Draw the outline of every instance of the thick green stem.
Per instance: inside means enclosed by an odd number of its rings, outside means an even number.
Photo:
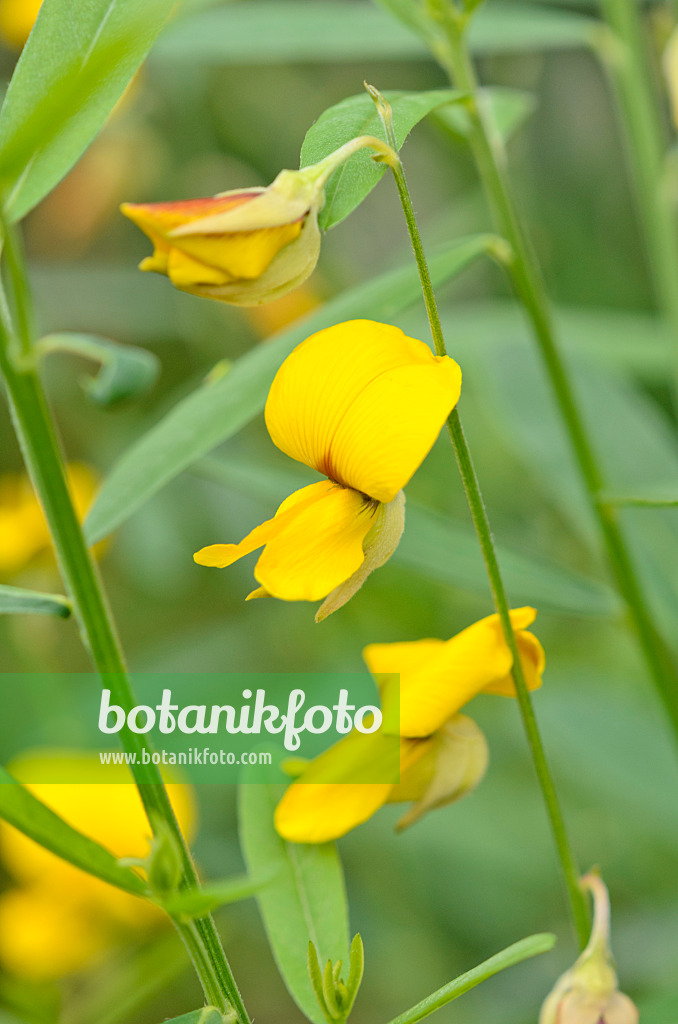
[[[503,633],[513,659],[512,673],[523,724],[554,837],[567,898],[578,941],[583,949],[589,936],[589,915],[579,884],[579,873],[546,757],[524,672],[510,614],[510,608],[497,557],[489,521],[476,473],[457,409],[448,418],[447,425],[486,568],[494,605],[499,617]],[[436,353],[441,357],[447,354],[445,342],[429,271],[402,165],[392,168],[419,271],[424,299]],[[389,141],[395,149],[395,141],[389,107],[375,90],[370,90],[382,117]]]
[[[600,34],[598,50],[612,77],[621,114],[632,178],[639,212],[640,229],[644,232],[651,273],[660,307],[671,329],[674,347],[675,385],[678,389],[678,229],[674,200],[667,189],[666,174],[666,133],[663,126],[645,32],[640,10],[635,0],[602,0],[602,9],[611,31]]]
[[[496,150],[485,120],[482,98],[465,44],[462,27],[452,15],[444,19],[449,43],[447,64],[452,68],[455,84],[469,96],[468,107],[471,126],[471,143],[482,182],[499,228],[514,252],[510,270],[515,289],[528,315],[589,500],[592,513],[597,521],[612,572],[625,603],[650,675],[657,689],[678,742],[678,677],[672,654],[653,623],[638,575],[621,528],[617,511],[599,502],[598,495],[604,488],[603,478],[558,347],[549,305],[538,264],[518,218],[505,172],[503,153]]]
[[[18,246],[8,233],[4,240],[4,253],[12,281],[20,334],[15,333],[4,292],[0,286],[0,372],[4,378],[15,428],[27,468],[49,524],[60,570],[78,622],[83,640],[101,677],[103,686],[111,691],[112,699],[127,711],[136,705],[123,655],[96,566],[88,549],[70,496],[62,457],[53,422],[37,372],[29,329],[32,319],[28,302],[28,289]],[[175,922],[194,964],[209,1003],[227,1012],[235,1011],[241,1024],[248,1024],[248,1018],[235,982],[232,976],[211,917],[205,917],[188,924]],[[157,821],[163,821],[174,838],[177,849],[181,851],[182,888],[196,888],[199,882],[195,867],[172,808],[158,766],[142,764],[142,753],[151,751],[145,736],[134,733],[125,726],[120,734],[126,751],[137,756],[132,772],[152,829]]]

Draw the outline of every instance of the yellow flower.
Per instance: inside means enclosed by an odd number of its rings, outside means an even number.
[[[325,201],[324,187],[330,176],[345,160],[364,147],[372,148],[386,161],[397,161],[397,155],[382,141],[370,136],[360,136],[346,144],[320,162],[297,171],[282,170],[267,188],[255,187],[224,192],[213,197],[155,204],[122,204],[122,212],[147,234],[154,246],[154,253],[140,264],[140,269],[166,274],[177,288],[195,294],[244,306],[256,305],[276,299],[297,287],[312,274],[319,256],[321,236],[317,217]]]
[[[610,948],[610,908],[608,891],[602,879],[594,873],[582,877],[580,885],[592,893],[594,904],[594,918],[589,942],[571,969],[562,975],[545,1001],[540,1012],[539,1024],[637,1024],[639,1017],[638,1010],[629,997],[619,991],[618,981]]]
[[[5,474],[0,477],[0,575],[8,577],[22,569],[37,556],[52,548],[48,525],[28,478],[25,474]],[[83,521],[97,489],[98,481],[94,472],[85,465],[74,463],[67,466],[67,476],[72,497],[79,519]]]
[[[81,970],[115,944],[163,923],[165,917],[155,906],[119,890],[87,874],[44,849],[6,823],[0,821],[0,845],[3,863],[15,885],[0,895],[0,965],[15,976],[38,981],[55,979]],[[127,770],[120,766],[120,782],[73,784],[27,782],[27,788],[71,825],[105,847],[117,857],[143,858],[148,853],[150,830],[135,786],[129,783]],[[96,755],[51,752],[43,754],[38,752],[19,758],[9,769],[17,779],[48,778],[52,771],[58,774],[65,758],[72,774],[82,769],[90,781],[98,770],[108,780],[117,769],[101,765]],[[190,834],[194,829],[195,812],[191,788],[173,783],[167,788],[183,829]]]
[[[194,557],[199,564],[224,568],[255,549],[264,547],[253,574],[261,586],[248,597],[272,596],[288,601],[327,599],[318,611],[318,621],[348,601],[370,573],[391,557],[404,528],[404,487],[428,453],[460,394],[461,372],[452,358],[434,356],[428,346],[407,336],[395,326],[360,320],[339,324],[311,336],[291,353],[276,374],[267,400],[265,418],[272,440],[285,453],[328,477],[295,492],[282,503],[274,517],[255,528],[240,544],[217,544],[201,549]]]
[[[458,710],[480,692],[514,696],[516,691],[511,677],[512,657],[502,635],[498,615],[490,615],[447,641],[429,639],[407,643],[373,644],[364,649],[363,656],[381,691],[385,727],[372,734],[353,732],[315,759],[286,791],[275,812],[275,828],[285,840],[300,843],[320,843],[336,839],[372,816],[383,804],[413,801],[413,806],[399,823],[400,828],[410,825],[428,811],[459,799],[480,783],[488,763],[487,743],[478,725]],[[511,611],[528,688],[539,688],[544,665],[544,652],[538,640],[524,628],[536,618],[536,611],[528,607]],[[389,735],[397,706],[398,672],[400,676],[399,734],[400,738],[400,779],[399,783],[356,781],[374,776],[375,768],[389,766]]]
[[[15,49],[21,49],[26,41],[30,33],[41,6],[43,0],[0,0],[0,37],[5,44]]]

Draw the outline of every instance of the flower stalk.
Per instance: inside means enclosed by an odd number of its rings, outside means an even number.
[[[604,487],[604,479],[577,402],[569,376],[559,350],[549,304],[538,263],[518,216],[505,171],[503,151],[499,151],[484,116],[482,98],[464,36],[465,21],[458,12],[439,0],[430,0],[429,8],[444,30],[446,45],[441,61],[455,83],[468,97],[467,106],[471,127],[470,141],[481,180],[497,224],[513,253],[507,268],[517,294],[527,313],[588,498],[592,512],[597,522],[610,567],[638,640],[650,676],[657,690],[678,742],[678,676],[671,651],[652,621],[643,589],[621,527],[617,511],[597,498]]]
[[[674,198],[667,186],[666,139],[659,113],[657,92],[653,79],[641,12],[633,0],[601,0],[601,8],[609,29],[600,32],[596,40],[597,50],[610,75],[616,93],[640,218],[640,227],[645,233],[645,243],[657,299],[673,337],[674,387],[678,389],[678,238]]]
[[[522,720],[554,838],[573,924],[581,947],[585,946],[589,933],[589,917],[579,884],[579,872],[568,835],[554,783],[549,767],[522,665],[519,649],[510,614],[510,608],[499,565],[486,508],[458,411],[455,407],[446,422],[486,569],[494,605],[499,617],[503,634],[513,659],[512,673]],[[438,355],[447,355],[446,347],[432,283],[403,168],[400,162],[393,172],[419,271],[424,299],[435,349]],[[377,106],[389,141],[393,145],[395,140],[390,107],[377,90],[367,87]]]
[[[95,562],[87,546],[70,494],[57,434],[36,369],[30,325],[33,319],[27,278],[19,245],[13,234],[5,226],[2,246],[4,261],[10,276],[18,329],[14,325],[4,289],[0,282],[0,369],[8,395],[14,426],[27,468],[49,525],[60,570],[80,628],[82,639],[106,687],[121,706],[128,710],[135,704],[124,656]],[[200,979],[208,1003],[236,1015],[241,1024],[250,1023],[211,917],[206,916],[187,923],[173,918]],[[171,805],[158,766],[142,764],[141,752],[150,750],[145,736],[131,732],[125,725],[121,735],[126,752],[137,755],[131,769],[153,832],[155,822],[161,821],[172,836],[180,856],[180,889],[192,889],[200,887],[196,869]]]

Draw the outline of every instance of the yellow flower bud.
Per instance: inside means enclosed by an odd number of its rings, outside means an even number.
[[[560,978],[542,1006],[538,1024],[637,1024],[639,1017],[637,1008],[629,998],[618,990],[618,981],[609,944],[610,915],[609,896],[605,884],[598,875],[590,874],[581,879],[581,885],[592,893],[594,904],[594,920],[589,943],[572,968]]]
[[[208,198],[153,204],[123,204],[121,210],[153,241],[154,253],[140,263],[140,269],[166,274],[178,289],[241,306],[254,306],[277,299],[302,284],[314,270],[319,256],[321,235],[317,216],[324,203],[324,188],[328,179],[341,163],[365,146],[375,149],[387,160],[398,158],[386,144],[375,138],[364,136],[353,140],[319,163],[296,171],[283,169],[268,187],[233,190]]]

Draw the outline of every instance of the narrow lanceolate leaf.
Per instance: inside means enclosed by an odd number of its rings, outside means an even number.
[[[424,38],[429,30],[419,8],[402,0],[376,0],[384,11],[364,0],[250,0],[190,14],[170,26],[154,49],[151,60],[170,63],[185,62],[193,66],[265,64],[299,62],[356,61],[362,59],[425,59],[430,55]],[[471,49],[476,53],[537,52],[544,50],[579,48],[590,44],[597,23],[593,19],[567,11],[545,10],[534,4],[515,4],[504,0],[500,3],[490,3],[476,14],[469,32]]]
[[[518,131],[534,112],[537,102],[534,94],[521,90],[499,87],[486,87],[481,92],[481,100],[485,105],[486,116],[494,133],[505,143]],[[463,104],[453,104],[434,112],[434,119],[444,125],[452,134],[465,140],[470,136],[472,125],[468,111]]]
[[[494,975],[527,959],[549,951],[555,946],[556,936],[547,933],[533,935],[513,944],[438,990],[407,1011],[392,1020],[389,1024],[415,1024],[443,1006],[462,995]]]
[[[309,940],[313,942],[321,962],[346,958],[348,950],[348,926],[346,898],[342,870],[334,844],[300,845],[287,843],[278,836],[273,825],[273,812],[283,789],[277,786],[243,784],[240,789],[240,836],[245,861],[250,872],[275,871],[273,881],[256,895],[273,954],[286,986],[299,1007],[314,1024],[325,1024],[325,1017],[317,1000],[308,973]]]
[[[162,1024],[224,1024],[225,1018],[218,1009],[211,1007],[205,1007],[201,1009],[172,1019],[165,1020]]]
[[[487,4],[473,19],[469,28],[469,46],[474,53],[481,55],[499,53],[524,53],[588,47],[595,41],[600,25],[598,21],[569,11],[549,10],[536,4],[516,4],[504,2]]]
[[[68,618],[72,612],[72,608],[68,598],[60,595],[46,594],[9,586],[0,585],[0,614],[34,614],[53,615],[63,618]]]
[[[115,529],[159,490],[194,462],[231,437],[262,411],[273,378],[280,365],[294,347],[314,332],[345,320],[363,317],[391,320],[400,312],[420,299],[421,294],[418,273],[413,263],[345,292],[328,303],[313,316],[237,360],[224,378],[202,387],[182,401],[123,456],[105,481],[87,521],[86,528],[89,543],[95,543]],[[474,260],[491,250],[496,241],[493,236],[479,235],[457,241],[430,259],[430,272],[435,287],[457,275]]]
[[[109,851],[73,828],[32,794],[29,790],[17,782],[4,768],[0,767],[0,817],[48,850],[86,872],[130,893],[141,896],[147,895],[147,885],[128,868],[122,866]]]
[[[94,402],[101,405],[111,405],[143,393],[155,383],[160,369],[160,363],[156,356],[146,350],[118,343],[109,339],[78,333],[58,333],[43,337],[36,346],[39,353],[62,352],[73,354],[98,363],[100,368],[96,376],[84,378],[82,383],[85,391]]]
[[[371,135],[386,141],[384,130],[373,100],[365,93],[346,99],[323,112],[307,133],[301,150],[301,167],[316,163],[349,141],[362,135]],[[349,159],[332,175],[326,187],[326,201],[318,219],[321,226],[325,231],[339,223],[352,212],[377,184],[387,170],[387,165],[373,161],[369,150],[365,149]],[[421,93],[389,92],[383,94],[392,107],[394,128],[397,145],[401,147],[411,130],[432,111],[459,101],[464,95],[456,90],[435,90]]]
[[[474,529],[470,523],[450,520],[448,516],[426,509],[408,498],[405,533],[391,559],[394,565],[402,565],[416,574],[451,587],[485,595],[487,588],[482,559]],[[620,606],[615,594],[606,584],[547,558],[538,552],[526,552],[498,543],[497,550],[508,589],[515,604],[533,601],[540,607],[575,615],[610,617],[618,613]],[[259,467],[235,456],[205,459],[194,465],[192,472],[249,497],[261,500],[271,512],[286,495],[309,483],[311,475],[286,468]]]
[[[37,22],[14,72],[0,115],[0,190],[4,196],[5,216],[13,222],[21,218],[47,194],[71,168],[102,127],[174,6],[174,0],[77,0],[44,0]]]

